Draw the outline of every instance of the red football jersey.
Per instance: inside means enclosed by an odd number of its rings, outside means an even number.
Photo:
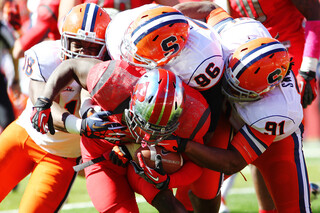
[[[133,66],[124,61],[108,61],[97,64],[93,67],[88,74],[87,83],[88,90],[96,103],[101,106],[103,110],[108,110],[113,112],[116,114],[122,114],[125,108],[128,108],[131,95],[133,88],[140,77],[145,73],[145,69]],[[183,138],[188,138],[196,141],[202,143],[202,138],[209,128],[210,120],[210,110],[206,101],[198,91],[184,84],[186,95],[184,109],[180,119],[180,124],[176,132],[177,135]]]
[[[304,46],[305,40],[304,34],[304,30],[302,24],[304,17],[290,0],[228,0],[230,4],[230,10],[231,16],[235,18],[242,17],[249,17],[261,21],[268,30],[273,37],[279,36],[277,39],[285,44],[285,46],[289,47],[288,49],[290,56],[294,58],[295,65],[292,67],[296,75],[299,68],[300,68]]]

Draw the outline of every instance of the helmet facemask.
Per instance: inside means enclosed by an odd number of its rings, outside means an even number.
[[[95,4],[91,3],[83,3],[85,4],[80,4],[72,8],[66,16],[63,23],[62,27],[61,40],[61,59],[76,58],[94,58],[102,60],[105,56],[106,52],[105,34],[107,27],[110,22],[110,18],[107,12],[102,8]],[[73,42],[77,43],[73,47],[71,50],[71,43]]]
[[[95,32],[87,33],[82,30],[79,29],[77,34],[75,33],[67,32],[63,32],[61,36],[61,57],[62,59],[73,58],[90,58],[103,59],[104,56],[106,52],[106,45],[104,40],[99,38],[95,38]],[[97,55],[91,55],[79,53],[72,51],[70,46],[71,42],[69,41],[72,39],[76,41],[84,41],[90,43],[98,44],[100,47],[101,45],[100,50]]]
[[[157,144],[168,137],[177,129],[179,125],[178,121],[175,123],[169,126],[162,126],[154,125],[148,122],[143,121],[143,119],[137,115],[131,110],[126,108],[125,113],[125,120],[129,130],[132,135],[135,139],[137,144],[138,143],[146,143],[149,145],[155,145]]]

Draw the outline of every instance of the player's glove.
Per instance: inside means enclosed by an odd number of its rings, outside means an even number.
[[[122,131],[126,129],[127,127],[117,122],[111,121],[110,122],[109,116],[113,114],[112,113],[108,111],[103,111],[99,112],[95,112],[90,116],[84,119],[82,119],[81,126],[80,135],[83,135],[89,138],[92,138],[105,139],[112,143],[119,144],[122,137],[126,136],[126,134],[122,132]]]
[[[34,104],[33,111],[30,118],[32,123],[33,128],[35,128],[39,133],[40,131],[43,135],[44,134],[48,132],[48,129],[53,136],[55,134],[55,130],[53,125],[53,121],[50,108],[52,104],[51,100],[45,97],[38,97],[36,103]]]
[[[125,145],[121,145],[117,146],[118,145],[114,146],[111,152],[110,151],[109,157],[112,163],[119,166],[126,167],[127,167],[130,160],[132,160],[132,157],[127,148]]]
[[[139,162],[140,166],[135,162],[131,160],[130,162],[134,168],[136,174],[137,174],[143,178],[143,179],[152,184],[158,189],[161,190],[167,189],[170,181],[170,178],[165,172],[162,165],[162,159],[160,154],[157,154],[155,158],[155,168],[153,169],[149,167],[146,165],[142,156],[140,152],[137,155]]]
[[[300,70],[298,76],[297,74],[297,79],[299,87],[301,94],[301,103],[303,107],[304,108],[305,108],[312,103],[312,102],[317,96],[317,90],[316,77],[316,73],[312,71],[307,72],[301,71]]]
[[[181,138],[177,136],[173,135],[170,136],[164,140],[160,141],[157,145],[161,146],[167,150],[173,152],[180,152],[180,153],[184,152],[188,141],[188,139]]]

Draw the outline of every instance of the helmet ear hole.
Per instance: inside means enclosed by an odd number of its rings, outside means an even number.
[[[240,52],[243,52],[247,50],[248,50],[248,48],[244,48],[240,50],[242,51]]]
[[[259,72],[260,68],[259,66],[258,69],[253,73],[256,74]]]

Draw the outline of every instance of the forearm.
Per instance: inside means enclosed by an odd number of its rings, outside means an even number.
[[[218,5],[212,2],[206,1],[204,2],[186,2],[175,5],[174,7],[180,11],[185,15],[191,18],[201,20],[205,20],[208,15],[209,15],[211,11],[219,7]]]
[[[224,173],[230,175],[237,172],[242,170],[247,164],[246,162],[239,152],[234,149],[227,149],[229,150],[206,146],[195,142],[189,141],[186,146],[185,153],[192,161],[198,165],[215,171]]]
[[[84,59],[80,58],[78,59],[69,59],[62,62],[55,70],[51,75],[46,84],[44,91],[41,95],[48,98],[52,100],[59,94],[61,90],[74,80],[78,82],[81,86],[82,88],[87,89],[86,78],[87,80],[87,75],[89,71],[93,66],[102,61],[95,59]]]

